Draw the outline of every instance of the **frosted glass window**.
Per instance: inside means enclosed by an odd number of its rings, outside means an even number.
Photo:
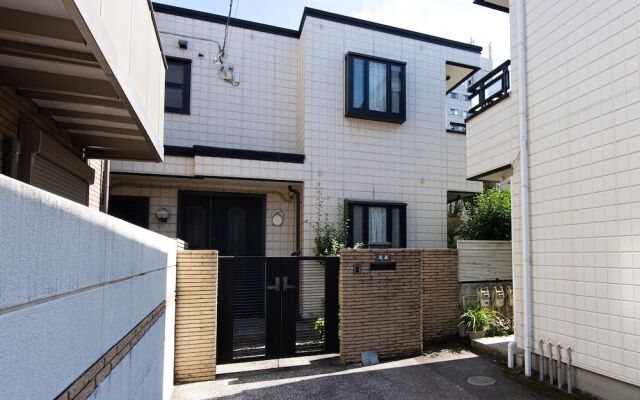
[[[400,113],[400,103],[402,87],[401,78],[401,67],[397,66],[391,66],[391,111],[394,113]]]
[[[363,206],[353,206],[353,220],[351,221],[353,228],[353,243],[355,244],[360,243],[364,243],[363,230]]]
[[[387,92],[387,65],[383,63],[369,61],[369,110],[382,112],[386,112]]]
[[[364,101],[364,65],[365,63],[363,59],[354,59],[353,64],[353,107],[358,109],[363,107]]]
[[[394,207],[392,210],[392,240],[391,240],[393,248],[401,248],[401,231],[400,225],[401,227],[400,220],[400,209]]]
[[[369,243],[382,243],[387,241],[386,235],[387,229],[387,222],[386,213],[387,211],[385,207],[369,207]]]

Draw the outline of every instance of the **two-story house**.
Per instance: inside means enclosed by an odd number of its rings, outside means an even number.
[[[224,255],[289,255],[299,250],[303,255],[314,255],[314,222],[325,213],[335,222],[342,207],[350,219],[349,243],[387,243],[394,247],[446,247],[446,201],[481,191],[481,183],[465,181],[465,135],[447,130],[448,93],[464,83],[481,65],[481,47],[309,8],[305,9],[299,30],[291,30],[232,18],[225,42],[226,17],[155,3],[160,36],[168,59],[165,116],[165,162],[161,164],[122,161],[112,163],[111,212],[161,233],[187,241],[190,248],[216,248]],[[224,46],[224,57],[218,56]]]
[[[548,376],[550,359],[572,364],[560,373],[560,386],[569,384],[606,399],[638,399],[640,381],[640,190],[640,4],[635,0],[574,2],[506,0],[474,0],[478,4],[511,14],[511,61],[502,64],[470,87],[472,106],[467,123],[467,178],[494,182],[511,181],[513,192],[512,204],[514,304],[517,346],[524,350],[525,373],[540,369],[540,356],[544,357],[543,372]]]

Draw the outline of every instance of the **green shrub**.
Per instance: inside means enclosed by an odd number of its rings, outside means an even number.
[[[493,335],[498,336],[508,336],[514,334],[514,325],[512,320],[499,313],[497,313],[494,318],[491,324],[491,330],[493,331]]]
[[[511,199],[510,190],[503,191],[496,189],[489,188],[474,198],[474,200],[465,204],[460,216],[460,223],[459,230],[460,238],[466,240],[511,240]]]
[[[463,326],[467,332],[472,332],[485,331],[490,329],[492,322],[497,314],[497,312],[486,307],[483,307],[479,305],[475,305],[467,308],[465,310],[460,316],[458,326]]]

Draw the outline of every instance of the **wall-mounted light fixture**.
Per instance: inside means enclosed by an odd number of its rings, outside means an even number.
[[[284,218],[284,212],[283,214],[282,210],[275,210],[272,215],[272,222],[274,226],[281,226],[283,222]]]
[[[165,208],[161,208],[157,210],[156,215],[157,218],[159,222],[165,223],[168,221],[170,214],[169,210]]]
[[[188,41],[185,39],[179,39],[178,42],[179,48],[182,49],[188,49]]]

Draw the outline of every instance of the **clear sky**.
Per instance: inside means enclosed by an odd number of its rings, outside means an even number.
[[[473,38],[475,44],[483,47],[483,55],[487,56],[488,45],[492,44],[493,62],[494,66],[509,58],[509,17],[506,13],[473,4],[473,0],[234,0],[232,16],[239,18],[298,30],[302,13],[305,6],[372,21],[468,43]],[[219,14],[228,15],[229,0],[156,0],[157,2]]]

